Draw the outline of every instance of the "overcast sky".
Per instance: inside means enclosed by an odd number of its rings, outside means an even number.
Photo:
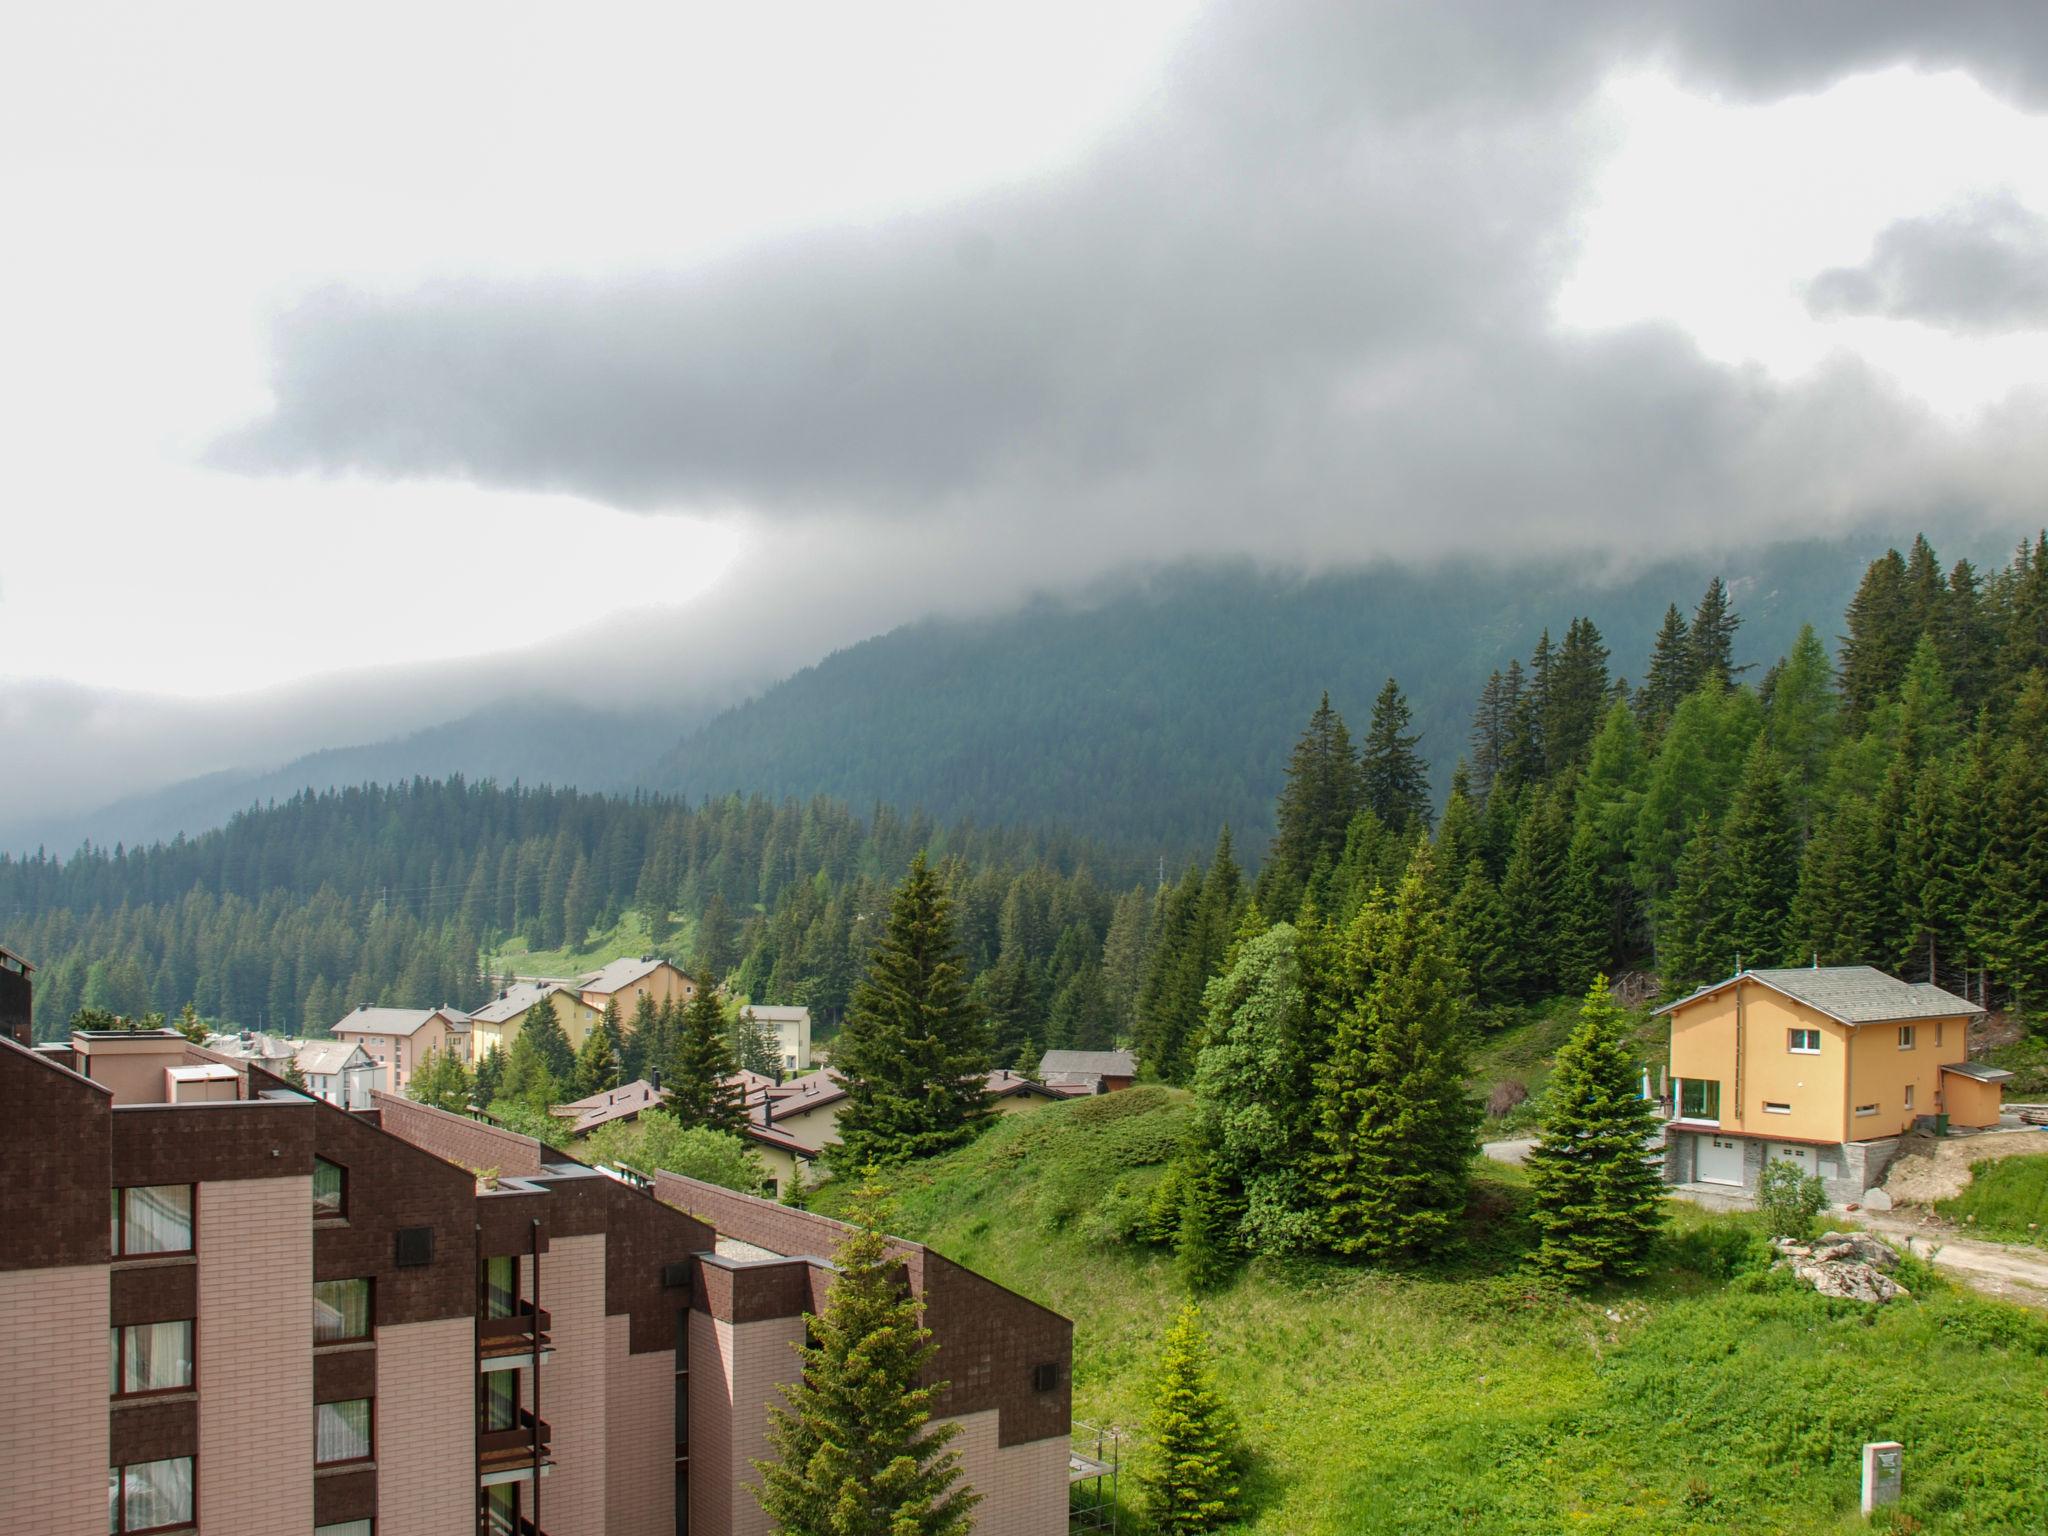
[[[1628,557],[1961,510],[2004,522],[2038,517],[2048,458],[2048,21],[2038,4],[1601,0],[977,6],[853,5],[15,7],[0,28],[0,337],[0,775],[84,785],[75,757],[159,756],[180,770],[434,721],[508,683],[718,697],[919,612],[983,607],[1143,561],[1230,553],[1295,564],[1590,547]],[[136,722],[179,720],[175,752]]]

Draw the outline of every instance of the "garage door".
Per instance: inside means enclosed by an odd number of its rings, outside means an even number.
[[[1740,1186],[1744,1183],[1742,1142],[1735,1139],[1716,1136],[1700,1136],[1695,1138],[1696,1150],[1696,1179],[1700,1182]]]
[[[1773,1161],[1783,1160],[1795,1163],[1808,1176],[1816,1174],[1816,1151],[1813,1147],[1794,1144],[1774,1143],[1769,1146],[1768,1158]]]

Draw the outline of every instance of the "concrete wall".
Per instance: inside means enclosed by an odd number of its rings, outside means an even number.
[[[973,1514],[976,1536],[1063,1536],[1068,1528],[1068,1438],[1064,1436],[1005,1447],[998,1444],[998,1413],[990,1410],[940,1422],[959,1426],[960,1432],[950,1447],[959,1453],[963,1481],[982,1497]]]
[[[105,1529],[109,1431],[108,1358],[108,1270],[103,1264],[0,1272],[0,1338],[6,1338],[6,1389],[0,1392],[0,1442],[10,1449],[0,1460],[0,1526],[13,1536],[68,1536]]]
[[[268,1536],[311,1529],[313,1521],[313,1385],[310,1307],[312,1282],[311,1179],[293,1177],[203,1183],[198,1189],[195,1238],[200,1306],[196,1343],[200,1433],[197,1501],[205,1536]],[[262,1478],[249,1475],[252,1466],[265,1469]],[[104,1386],[104,1366],[95,1378]]]
[[[476,1398],[473,1320],[466,1316],[378,1329],[375,1418],[379,1536],[436,1536],[473,1528],[477,1498],[473,1437]]]
[[[552,1536],[606,1536],[607,1416],[607,1329],[605,1315],[605,1239],[601,1234],[554,1238],[540,1259],[538,1304],[550,1313],[554,1357],[539,1368],[539,1416],[551,1426],[553,1469],[541,1484],[541,1526]],[[534,1371],[521,1376],[527,1406],[533,1404]]]
[[[1828,1144],[1811,1148],[1815,1159],[1815,1175],[1821,1178],[1830,1202],[1842,1204],[1860,1200],[1865,1191],[1880,1183],[1900,1144],[1896,1137],[1871,1141]],[[1697,1183],[1698,1144],[1713,1132],[1674,1129],[1668,1136],[1665,1154],[1665,1179],[1672,1184]],[[1775,1144],[1767,1137],[1740,1137],[1743,1152],[1742,1185],[1706,1186],[1717,1189],[1725,1188],[1731,1195],[1752,1195]]]
[[[675,1352],[630,1353],[630,1320],[622,1314],[606,1318],[607,1419],[606,1536],[674,1536],[674,1406]]]

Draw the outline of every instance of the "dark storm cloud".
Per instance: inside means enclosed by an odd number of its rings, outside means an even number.
[[[2048,32],[2033,5],[1935,7],[1882,0],[1803,4],[1389,4],[1248,5],[1220,12],[1192,35],[1161,99],[1074,174],[869,228],[824,232],[699,269],[622,281],[447,284],[393,297],[335,289],[310,298],[277,327],[273,415],[219,446],[220,460],[246,468],[462,477],[500,486],[565,490],[644,510],[717,507],[805,525],[913,526],[918,550],[944,547],[944,529],[1021,562],[1005,571],[1061,580],[1122,559],[1245,548],[1303,561],[1599,539],[1743,535],[1849,519],[1884,499],[1999,500],[2038,452],[1968,454],[1921,411],[1851,367],[1787,388],[1708,362],[1678,334],[1643,326],[1592,338],[1557,335],[1545,311],[1571,256],[1570,222],[1602,153],[1590,96],[1613,67],[1656,62],[1713,88],[1763,98],[1897,60],[1967,67],[2029,101],[2048,85]]]
[[[2048,326],[2048,220],[2008,196],[1984,200],[1948,214],[1900,220],[1880,232],[1868,261],[1857,267],[1833,269],[1817,277],[1806,290],[1810,306],[1819,314],[1862,314],[1923,321],[1954,330],[1983,334]]]

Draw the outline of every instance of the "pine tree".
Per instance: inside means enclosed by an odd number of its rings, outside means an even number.
[[[991,1066],[986,1028],[970,1003],[954,932],[951,903],[921,853],[892,902],[886,931],[855,994],[835,1051],[835,1067],[844,1077],[848,1098],[836,1124],[841,1141],[831,1155],[840,1167],[858,1168],[939,1153],[970,1140],[987,1114],[984,1079]]]
[[[1840,643],[1840,688],[1846,720],[1852,729],[1859,729],[1882,698],[1894,691],[1903,674],[1915,640],[1906,594],[1906,564],[1896,550],[1890,550],[1868,567],[1846,613],[1847,632]]]
[[[1208,1341],[1201,1325],[1199,1308],[1186,1303],[1166,1334],[1147,1424],[1148,1457],[1141,1476],[1151,1528],[1165,1536],[1198,1536],[1230,1524],[1238,1514],[1241,1489],[1236,1427],[1211,1378]]]
[[[762,1022],[750,1007],[744,1007],[733,1022],[729,1037],[733,1057],[740,1069],[780,1081],[784,1074],[785,1065],[778,1038],[774,1030]]]
[[[1965,714],[1972,716],[1986,698],[1990,682],[1990,666],[1993,644],[1977,571],[1969,560],[1959,560],[1950,570],[1931,632],[1945,673]]]
[[[505,1053],[495,1043],[477,1063],[474,1079],[474,1102],[480,1105],[488,1105],[500,1097],[506,1068]]]
[[[463,1113],[469,1109],[476,1084],[467,1066],[459,1057],[431,1047],[420,1059],[407,1084],[406,1095],[414,1101],[452,1112]]]
[[[1761,737],[1752,750],[1721,839],[1727,879],[1725,939],[1746,966],[1773,966],[1787,957],[1787,923],[1797,891],[1802,847],[1786,801],[1778,759]]]
[[[650,1070],[660,1070],[661,1058],[649,1055],[648,1046],[657,1031],[658,1023],[657,1005],[650,993],[643,991],[637,999],[630,1025],[621,1032],[620,1050],[623,1075],[627,1081],[646,1079]]]
[[[1482,689],[1471,730],[1472,764],[1471,795],[1482,803],[1490,793],[1507,757],[1512,719],[1512,708],[1501,671],[1494,669]]]
[[[1766,712],[1765,732],[1787,775],[1786,792],[1791,814],[1803,837],[1809,834],[1821,803],[1828,764],[1838,738],[1838,704],[1833,687],[1833,668],[1811,624],[1802,626],[1795,643],[1777,672]]]
[[[736,1134],[748,1122],[741,1094],[735,1080],[739,1067],[731,1051],[724,1012],[716,994],[705,988],[684,1007],[664,1077],[669,1112],[685,1127],[696,1126]]]
[[[1717,575],[1710,582],[1695,612],[1688,631],[1689,681],[1691,691],[1712,682],[1724,688],[1731,687],[1739,669],[1733,664],[1733,639],[1742,619],[1731,609],[1725,582]]]
[[[591,1028],[577,1052],[576,1063],[576,1087],[580,1096],[586,1097],[616,1089],[622,1081],[623,1055],[620,1039],[618,1002],[614,998],[608,999],[601,1020]]]
[[[1479,1109],[1465,1088],[1464,989],[1432,892],[1431,854],[1422,846],[1391,908],[1370,902],[1346,937],[1350,968],[1366,981],[1340,1017],[1328,1057],[1317,1074],[1318,1150],[1316,1168],[1327,1204],[1326,1242],[1334,1251],[1379,1260],[1421,1256],[1440,1250],[1450,1241],[1467,1202]]]
[[[1609,652],[1597,627],[1586,617],[1572,619],[1563,644],[1553,660],[1542,729],[1547,772],[1553,776],[1586,757],[1610,703]]]
[[[1182,1280],[1194,1292],[1220,1289],[1232,1277],[1241,1255],[1237,1233],[1243,1200],[1218,1164],[1212,1149],[1199,1144],[1180,1166],[1181,1201],[1175,1237],[1175,1261]]]
[[[1611,998],[1603,975],[1588,990],[1577,1027],[1557,1054],[1547,1092],[1541,1133],[1526,1162],[1533,1197],[1531,1219],[1541,1238],[1531,1261],[1536,1269],[1574,1286],[1640,1276],[1665,1214],[1661,1171],[1649,1158],[1648,1147],[1659,1123],[1653,1104],[1639,1095],[1637,1069],[1624,1016]]]
[[[549,1075],[557,1085],[564,1087],[574,1084],[576,1077],[576,1053],[563,1031],[551,994],[544,996],[526,1011],[517,1039],[529,1041]]]
[[[1728,876],[1721,841],[1709,813],[1701,812],[1679,861],[1674,889],[1664,903],[1657,924],[1658,959],[1665,993],[1674,995],[1733,973],[1734,952],[1729,930]]]
[[[499,1098],[543,1112],[565,1098],[565,1088],[574,1080],[557,1078],[550,1069],[547,1055],[529,1028],[522,1028],[505,1056],[505,1065],[499,1089]]]
[[[1364,801],[1359,769],[1344,720],[1331,706],[1326,691],[1294,749],[1275,811],[1275,834],[1258,892],[1262,910],[1292,914],[1319,859],[1334,859],[1341,850],[1348,826]]]
[[[927,1380],[939,1350],[920,1318],[920,1299],[903,1284],[901,1262],[883,1235],[880,1191],[870,1181],[860,1192],[852,1211],[853,1229],[834,1254],[834,1271],[824,1305],[817,1314],[806,1314],[801,1376],[770,1409],[768,1439],[773,1459],[755,1462],[760,1503],[780,1536],[968,1536],[980,1497],[960,1483],[960,1453],[950,1448],[959,1426],[933,1422],[933,1404],[948,1383]]]
[[[1982,874],[1986,890],[1986,911],[1992,915],[1983,932],[1983,954],[1994,979],[2010,992],[2020,1009],[2038,1011],[2048,1002],[2048,814],[2048,750],[2048,676],[2038,671],[2030,677],[2013,709],[2013,733],[1999,757],[1989,800]]]
[[[1360,774],[1363,808],[1372,811],[1384,825],[1400,833],[1414,826],[1426,832],[1431,821],[1427,766],[1415,748],[1421,736],[1407,732],[1412,712],[1396,681],[1390,677],[1375,700],[1371,721],[1361,755]]]
[[[1456,960],[1467,976],[1471,995],[1479,1004],[1491,1006],[1509,1002],[1520,996],[1523,973],[1513,924],[1499,893],[1482,868],[1475,863],[1468,868],[1464,879],[1449,905],[1447,923]]]
[[[1661,730],[1692,685],[1693,671],[1689,628],[1677,605],[1669,604],[1660,630],[1655,640],[1644,684],[1636,696],[1637,715],[1645,731],[1653,734]]]
[[[1534,1000],[1553,991],[1559,978],[1557,943],[1566,910],[1566,883],[1571,834],[1558,795],[1542,787],[1530,791],[1501,884],[1501,898],[1508,919],[1511,950],[1509,969],[1517,978],[1522,997]]]
[[[706,901],[697,925],[693,963],[704,988],[713,990],[725,976],[733,962],[734,927],[730,911],[721,892],[714,890]]]

